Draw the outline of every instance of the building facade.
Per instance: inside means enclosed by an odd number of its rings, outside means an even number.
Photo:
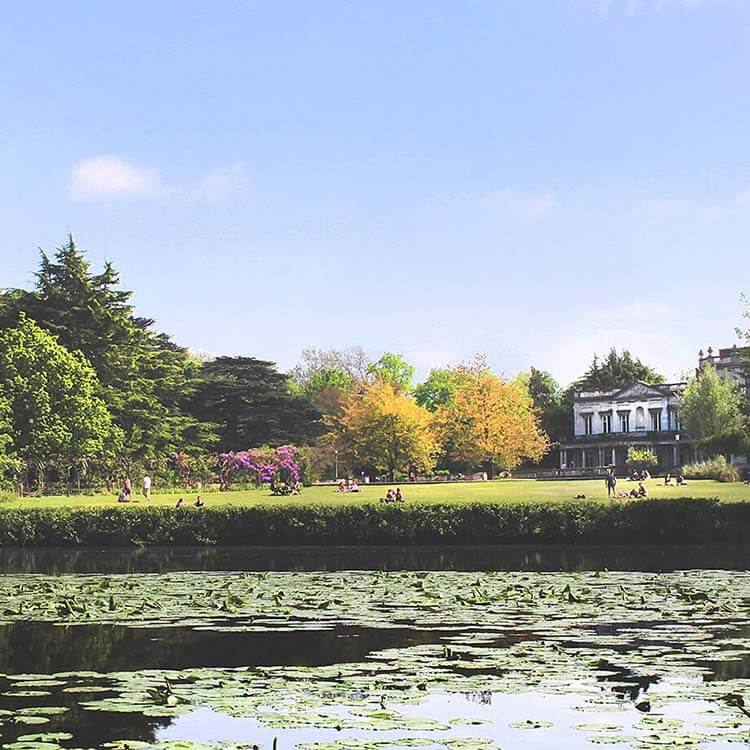
[[[685,387],[686,383],[656,384],[637,382],[629,386],[608,391],[587,392],[577,391],[574,397],[574,436],[560,445],[560,466],[562,470],[595,470],[612,466],[621,471],[625,470],[628,449],[633,446],[650,449],[658,458],[660,470],[673,470],[694,459],[694,449],[681,433],[678,409],[678,400]]]

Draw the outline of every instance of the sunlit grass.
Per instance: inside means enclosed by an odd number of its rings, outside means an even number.
[[[406,502],[437,503],[537,501],[562,502],[583,494],[592,501],[606,501],[607,495],[603,480],[539,481],[532,480],[506,479],[487,482],[470,482],[423,484],[393,483],[393,488],[400,486]],[[273,497],[267,489],[224,492],[201,492],[208,505],[245,505],[298,503],[357,504],[376,501],[386,493],[388,486],[363,485],[358,494],[340,494],[331,486],[316,486],[304,488],[300,496],[286,497]],[[721,483],[710,480],[691,480],[686,487],[667,487],[660,480],[654,479],[646,483],[650,497],[661,498],[693,497],[698,498],[718,498],[725,502],[750,501],[750,485],[739,483]],[[96,507],[117,505],[115,495],[97,495],[93,496],[60,496],[13,498],[2,503],[2,507]],[[173,506],[181,495],[189,505],[196,499],[197,491],[160,493],[157,486],[149,502],[136,492],[132,501],[139,505]],[[635,483],[620,479],[617,486],[618,490],[631,490]]]

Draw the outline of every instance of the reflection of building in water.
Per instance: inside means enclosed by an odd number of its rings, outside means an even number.
[[[686,383],[656,384],[637,382],[626,387],[605,391],[576,391],[574,397],[574,437],[560,446],[560,464],[562,469],[575,470],[599,469],[610,465],[624,471],[629,447],[650,449],[657,456],[661,470],[670,470],[694,460],[694,449],[681,433],[678,410],[678,400],[685,387]]]
[[[735,345],[730,348],[720,348],[717,355],[709,345],[706,353],[700,350],[696,374],[699,375],[702,369],[709,365],[715,368],[719,376],[735,384],[742,392],[746,399],[750,399],[750,346],[739,347]],[[740,465],[746,465],[750,462],[747,456],[731,455],[731,462]]]

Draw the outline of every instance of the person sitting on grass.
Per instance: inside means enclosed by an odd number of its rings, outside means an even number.
[[[386,494],[385,498],[380,498],[381,502],[390,503],[394,502],[395,500],[395,494],[392,489],[389,489]]]
[[[687,484],[686,480],[683,474],[681,473],[680,473],[677,478],[677,485],[679,486],[683,486]]]
[[[130,502],[130,497],[125,491],[124,489],[125,488],[121,489],[117,499],[118,504],[119,503],[125,503]]]
[[[360,492],[360,489],[356,480],[352,480],[351,484],[349,488],[349,492],[354,493]]]
[[[403,497],[400,488],[397,488],[395,493],[394,498],[396,502],[400,502],[403,501]]]
[[[637,496],[642,498],[647,497],[648,497],[648,493],[646,488],[644,484],[640,481],[637,492]]]
[[[174,507],[179,508],[184,508],[185,506],[185,502],[184,497],[180,497],[177,502],[176,506]]]
[[[667,486],[671,486],[672,484],[672,478],[670,473],[668,472],[665,476],[664,481],[664,485]]]
[[[637,488],[632,488],[629,494],[630,499],[631,498],[638,498],[639,496],[639,492]]]
[[[196,500],[193,507],[200,508],[202,507],[206,504],[200,495],[198,495]]]
[[[347,491],[346,482],[343,480],[341,480],[338,485],[338,487],[337,491],[341,493],[343,493]]]
[[[629,495],[627,491],[626,490],[622,490],[617,493],[617,498],[627,498]]]

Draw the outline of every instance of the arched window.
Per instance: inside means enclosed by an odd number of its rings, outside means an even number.
[[[639,406],[636,410],[636,430],[645,430],[645,411],[643,407]]]

